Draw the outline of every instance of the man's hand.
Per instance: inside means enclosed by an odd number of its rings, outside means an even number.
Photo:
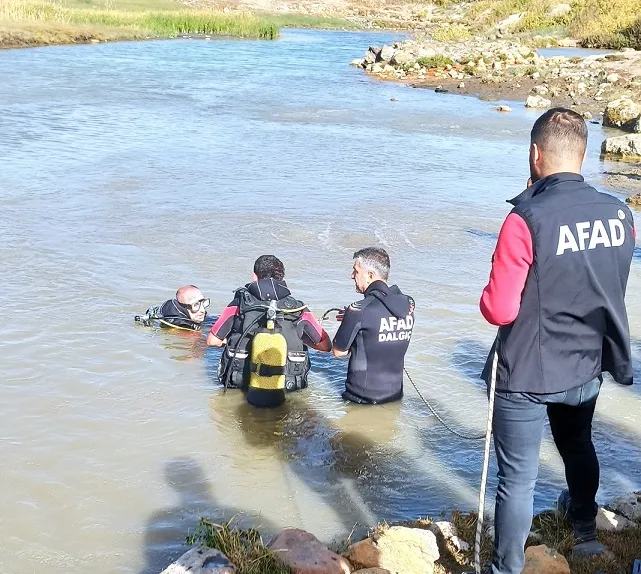
[[[336,316],[336,320],[339,322],[342,322],[344,318],[345,312],[347,307],[344,307],[343,310],[339,311]]]

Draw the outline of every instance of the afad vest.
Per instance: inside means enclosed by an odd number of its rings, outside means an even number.
[[[497,390],[541,394],[562,392],[583,384],[608,371],[618,383],[629,385],[633,381],[628,319],[624,299],[635,241],[632,215],[627,206],[612,196],[598,192],[587,184],[579,174],[559,173],[540,180],[510,202],[515,206],[513,211],[525,220],[531,232],[533,243],[533,261],[522,295],[519,314],[512,324],[499,328],[497,338],[486,363],[482,377],[489,382],[494,349],[498,346]]]
[[[266,309],[270,303],[254,296],[245,287],[236,291],[235,298],[239,306],[239,312],[236,316],[228,339],[228,343],[221,356],[218,375],[221,384],[225,384],[226,377],[228,387],[246,390],[249,383],[251,343],[254,335],[266,326]],[[290,314],[285,314],[276,320],[276,327],[286,339],[288,352],[285,385],[288,392],[307,388],[307,376],[310,369],[310,363],[307,350],[298,331],[298,324],[303,311]],[[279,309],[291,310],[303,308],[305,304],[290,295],[276,301]]]

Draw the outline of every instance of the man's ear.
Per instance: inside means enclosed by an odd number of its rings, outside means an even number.
[[[530,150],[531,157],[532,159],[535,164],[539,162],[541,158],[541,153],[538,144],[532,142]]]

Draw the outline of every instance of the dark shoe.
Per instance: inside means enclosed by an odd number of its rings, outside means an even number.
[[[581,542],[587,542],[596,540],[597,535],[596,520],[584,521],[574,520],[571,514],[571,501],[569,491],[566,489],[561,492],[557,502],[557,510],[571,523],[575,537]]]
[[[586,542],[583,542],[573,547],[572,552],[572,556],[581,558],[582,557],[601,556],[611,558],[613,558],[613,554],[608,547],[594,540]]]

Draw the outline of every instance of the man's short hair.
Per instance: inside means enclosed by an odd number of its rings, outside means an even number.
[[[272,255],[262,255],[255,261],[253,270],[259,280],[268,279],[274,279],[278,281],[284,280],[285,274],[284,264],[279,259]]]
[[[368,271],[372,271],[378,276],[387,281],[389,275],[390,265],[390,259],[388,254],[383,248],[367,247],[355,252],[353,258],[356,260],[360,261],[361,265]]]
[[[570,155],[582,160],[586,151],[588,135],[586,123],[579,114],[571,110],[563,108],[553,108],[548,111],[538,118],[531,131],[531,143],[538,146],[542,152],[559,158]]]

